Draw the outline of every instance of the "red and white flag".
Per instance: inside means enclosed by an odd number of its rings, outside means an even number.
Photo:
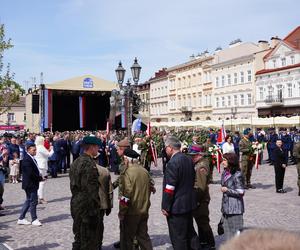
[[[154,163],[155,167],[157,167],[157,161],[158,157],[156,147],[154,142],[151,138],[150,142],[150,146],[152,158]]]
[[[151,136],[151,131],[150,120],[147,125],[146,135],[147,134],[149,136]]]
[[[224,125],[224,123],[222,123],[222,125],[218,133],[217,142],[219,144],[223,144],[221,143],[225,142],[226,132]]]

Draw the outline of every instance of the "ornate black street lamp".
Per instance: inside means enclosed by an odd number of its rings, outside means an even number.
[[[121,62],[119,62],[119,64],[116,70],[115,70],[119,87],[119,91],[113,90],[114,91],[113,95],[115,100],[115,104],[116,104],[121,107],[121,109],[122,113],[126,112],[125,114],[127,117],[127,127],[128,137],[131,137],[132,116],[133,110],[133,105],[138,97],[136,93],[137,87],[139,81],[141,69],[141,67],[138,63],[137,58],[135,58],[134,61],[133,65],[131,67],[132,77],[134,84],[131,83],[129,78],[125,85],[123,84],[124,82],[125,74],[126,70],[123,67]]]

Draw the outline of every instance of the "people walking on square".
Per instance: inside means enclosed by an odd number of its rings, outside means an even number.
[[[152,250],[152,244],[148,232],[148,222],[150,203],[150,194],[153,189],[150,176],[147,170],[140,164],[138,159],[140,155],[131,149],[128,148],[124,150],[124,159],[125,169],[120,175],[120,191],[122,195],[119,201],[119,216],[121,228],[121,234],[120,241],[122,250],[130,250],[134,249],[134,239],[136,239],[140,248],[144,250]]]
[[[188,153],[192,158],[193,162],[195,165],[195,174],[196,174],[194,186],[196,192],[196,196],[197,208],[193,212],[193,217],[197,223],[198,229],[198,234],[200,242],[201,248],[205,247],[210,250],[215,249],[215,242],[213,233],[209,223],[210,222],[209,215],[209,205],[210,201],[209,186],[209,160],[203,156],[205,155],[204,147],[198,144],[194,144],[189,148]]]
[[[282,146],[283,146],[282,140],[278,139],[276,142],[276,147],[273,151],[273,161],[275,173],[275,180],[276,192],[279,193],[286,193],[286,192],[283,188],[284,177],[288,159],[287,160],[286,154]]]
[[[199,240],[193,226],[193,219],[192,212],[196,207],[196,200],[194,188],[195,174],[194,166],[191,158],[180,152],[181,144],[179,140],[173,136],[171,136],[166,139],[165,144],[166,152],[170,159],[167,165],[163,181],[162,212],[162,214],[166,217],[169,230],[169,234],[174,250],[199,249]]]
[[[91,250],[98,250],[100,244],[100,229],[101,217],[99,191],[99,187],[100,187],[98,179],[99,175],[94,158],[98,154],[99,146],[101,145],[101,141],[94,136],[87,136],[83,138],[82,145],[84,150],[83,154],[76,159],[72,164],[70,170],[70,187],[72,195],[71,200],[71,215],[73,219],[73,226],[74,240],[72,250],[79,250],[84,249]]]
[[[250,188],[255,189],[256,187],[251,184],[251,180],[253,165],[254,165],[252,159],[251,161],[251,157],[253,157],[251,149],[252,145],[252,143],[249,139],[249,138],[251,135],[251,130],[249,129],[245,129],[243,133],[244,135],[239,144],[240,153],[241,151],[242,153],[241,164],[241,168],[243,175],[245,179],[245,187],[246,189]]]
[[[237,231],[243,228],[243,224],[244,202],[243,197],[245,193],[244,186],[244,178],[242,173],[239,167],[239,162],[238,158],[235,153],[228,153],[223,155],[223,159],[222,164],[224,168],[221,178],[221,191],[223,194],[221,208],[222,215],[223,219],[224,233],[227,241],[235,235]]]
[[[35,140],[36,147],[37,149],[35,158],[38,164],[38,168],[40,173],[44,180],[39,183],[38,196],[38,202],[41,204],[46,204],[47,202],[44,197],[46,181],[48,176],[47,172],[48,168],[48,159],[53,155],[54,151],[52,146],[47,150],[44,145],[44,140],[45,140],[43,136],[37,136]]]
[[[24,203],[22,208],[21,213],[17,222],[18,225],[29,225],[31,224],[35,226],[42,226],[41,222],[37,218],[36,208],[38,203],[38,194],[37,194],[39,186],[39,182],[44,180],[39,171],[37,162],[34,157],[36,154],[36,145],[30,142],[28,142],[26,146],[27,152],[24,157],[22,164],[23,171],[22,188],[26,194],[26,199]],[[28,210],[30,210],[31,217],[33,222],[30,222],[25,218]]]

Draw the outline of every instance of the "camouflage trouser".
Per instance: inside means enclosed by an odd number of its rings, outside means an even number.
[[[298,175],[298,179],[297,183],[299,190],[300,193],[300,162],[298,162],[296,166]]]
[[[75,216],[77,217],[73,217],[74,222],[73,223],[73,231],[74,235],[73,250],[98,250],[100,246],[101,242],[101,220],[96,218],[90,221],[93,223],[89,223],[83,222],[81,217],[79,216]]]
[[[241,163],[241,168],[245,181],[245,185],[247,185],[251,184],[251,179],[253,164],[251,161],[247,160],[242,160]]]

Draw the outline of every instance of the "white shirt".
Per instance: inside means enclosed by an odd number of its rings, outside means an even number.
[[[235,153],[234,148],[234,144],[232,143],[228,144],[230,143],[226,142],[222,145],[222,148],[223,154],[228,153]]]

